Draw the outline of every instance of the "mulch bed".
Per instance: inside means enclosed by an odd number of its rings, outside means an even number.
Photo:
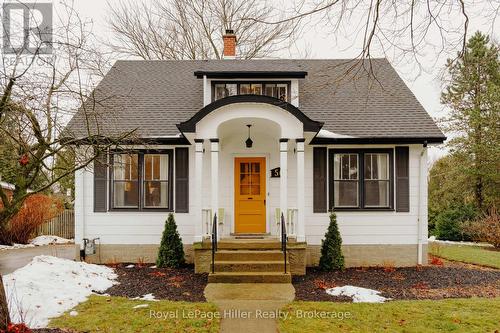
[[[132,268],[126,268],[127,264],[120,264],[113,267],[118,276],[117,280],[119,284],[113,286],[104,292],[112,296],[121,296],[131,298],[138,297],[152,293],[156,299],[164,299],[174,301],[182,301],[195,302],[206,301],[204,295],[204,290],[207,283],[207,274],[194,274],[194,266],[187,266],[175,269],[165,268],[151,268],[151,265],[140,266],[136,265]]]
[[[324,290],[332,287],[350,285],[372,289],[380,291],[382,296],[397,300],[412,299],[434,299],[480,297],[500,297],[500,270],[490,269],[478,266],[462,264],[454,262],[443,261],[443,265],[401,268],[349,268],[343,271],[329,272],[324,272],[317,269],[308,269],[306,275],[293,277],[293,282],[296,292],[296,300],[309,301],[351,301],[350,297],[339,297],[328,295]]]

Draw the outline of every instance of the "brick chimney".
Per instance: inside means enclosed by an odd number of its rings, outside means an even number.
[[[228,59],[234,59],[236,55],[236,35],[235,35],[233,30],[228,28],[223,36],[224,49],[223,52],[223,58]]]

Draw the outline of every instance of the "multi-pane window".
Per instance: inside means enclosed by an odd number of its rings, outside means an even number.
[[[389,154],[382,153],[373,154],[369,153],[364,155],[364,207],[385,207],[389,206],[390,183],[389,170]]]
[[[333,208],[389,208],[392,206],[391,199],[391,162],[392,158],[390,153],[382,152],[360,151],[358,152],[334,152],[331,167],[333,168],[331,184],[333,196],[332,200]]]
[[[171,184],[169,183],[171,174],[170,153],[156,153],[139,152],[135,153],[113,153],[112,200],[113,208],[129,208],[127,209],[158,208],[169,209],[171,201]]]
[[[229,84],[217,84],[214,86],[215,90],[215,100],[217,100],[226,97],[236,95],[238,94],[237,85],[238,84],[233,84],[227,83]]]
[[[288,89],[289,83],[265,82],[228,82],[224,83],[220,82],[214,84],[214,101],[226,97],[236,95],[245,95],[249,94],[256,95],[264,95],[274,97],[286,101],[288,100]]]
[[[284,101],[287,101],[288,92],[287,91],[288,85],[286,84],[276,84],[272,83],[274,84],[265,84],[265,95],[277,98]]]
[[[155,207],[167,208],[168,204],[168,155],[162,154],[144,154],[144,207],[150,208]]]
[[[358,158],[358,154],[335,154],[334,161],[334,191],[335,195],[334,199],[335,207],[358,207],[359,197],[358,193],[359,189],[359,183],[358,174],[359,176]]]
[[[260,195],[260,184],[261,178],[260,171],[260,163],[240,163],[240,195]]]
[[[138,154],[114,154],[113,173],[113,190],[114,196],[113,200],[114,207],[121,208],[137,208],[139,203],[138,201],[139,195],[138,168]]]
[[[254,84],[247,83],[243,84],[240,84],[239,87],[239,94],[247,94],[262,95],[262,84]]]

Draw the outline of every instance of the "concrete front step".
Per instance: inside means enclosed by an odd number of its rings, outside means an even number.
[[[210,273],[208,277],[208,282],[211,283],[291,283],[291,273],[275,272],[217,272],[215,273]]]
[[[215,261],[215,271],[218,272],[280,272],[284,272],[284,261],[267,261],[262,260],[258,261]]]
[[[230,249],[235,250],[274,250],[281,249],[281,243],[275,240],[222,240],[218,242],[217,247],[218,250]]]
[[[215,260],[218,261],[283,261],[283,252],[280,250],[224,250],[218,250],[215,255]]]

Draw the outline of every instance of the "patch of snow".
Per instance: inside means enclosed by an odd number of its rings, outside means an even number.
[[[353,138],[353,136],[345,135],[331,132],[327,130],[322,129],[318,132],[317,137],[322,138]]]
[[[149,307],[149,304],[141,304],[134,306],[133,309],[144,308]]]
[[[64,244],[73,243],[73,239],[66,239],[58,236],[50,235],[43,235],[35,238],[30,241],[30,243],[36,246],[40,246],[54,244]]]
[[[428,239],[428,242],[439,243],[443,244],[460,245],[473,246],[492,247],[493,245],[485,243],[471,242],[459,241],[439,240],[434,236],[430,236]]]
[[[137,300],[154,301],[158,301],[152,293],[150,293],[139,297],[132,298],[133,300]]]
[[[132,264],[129,265],[124,268],[133,268],[136,266]]]
[[[49,256],[37,256],[27,265],[3,277],[4,286],[6,291],[12,321],[16,323],[23,322],[33,328],[45,327],[50,319],[58,316],[86,300],[88,296],[94,292],[104,291],[116,283],[117,276],[112,269],[108,267]]]
[[[150,267],[152,269],[156,269],[158,267],[155,265]]]
[[[29,244],[18,244],[16,243],[11,246],[5,245],[0,245],[0,251],[3,250],[30,248],[37,246],[44,246],[54,244],[70,244],[75,242],[71,239],[67,239],[60,237],[52,235],[43,235],[35,238],[31,240]]]
[[[21,249],[24,248],[31,248],[36,246],[33,244],[19,244],[15,243],[11,246],[7,245],[0,245],[0,250]]]
[[[73,311],[70,312],[69,315],[74,317],[75,316],[79,315],[78,314],[78,312],[73,310]]]
[[[326,290],[326,293],[333,296],[346,296],[351,297],[354,303],[381,303],[391,299],[380,296],[380,291],[364,288],[354,286],[346,285],[347,286],[330,288]]]

